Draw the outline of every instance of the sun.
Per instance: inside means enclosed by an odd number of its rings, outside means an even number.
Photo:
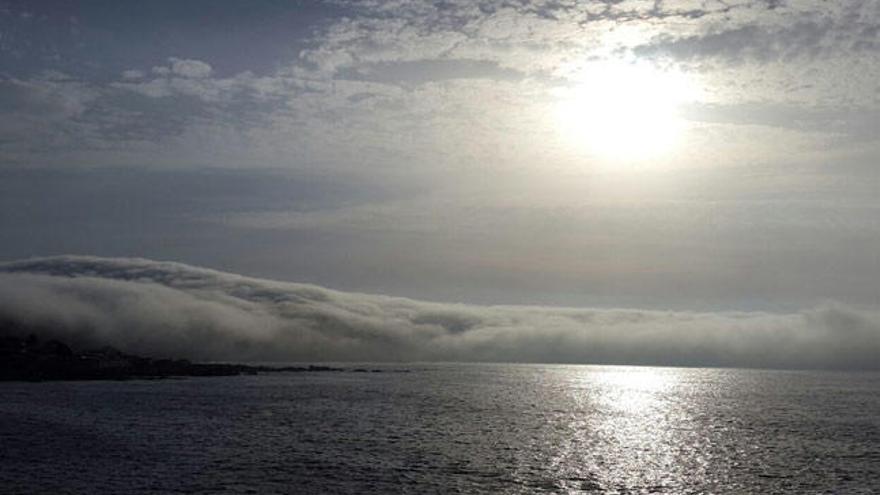
[[[577,82],[561,92],[557,101],[556,120],[562,134],[575,148],[608,161],[617,162],[645,162],[661,158],[677,147],[685,126],[680,114],[680,105],[693,98],[694,88],[682,74],[658,69],[648,64],[620,62],[591,63],[577,78]]]

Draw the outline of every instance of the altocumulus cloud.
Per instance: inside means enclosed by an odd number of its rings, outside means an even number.
[[[316,286],[257,279],[175,263],[141,259],[64,256],[0,263],[0,322],[4,328],[33,329],[83,345],[110,344],[131,352],[221,360],[365,360],[398,361],[421,360],[547,362],[777,367],[880,368],[880,313],[831,303],[798,313],[653,311],[628,309],[586,309],[514,306],[482,306],[432,303],[394,297],[340,292]]]

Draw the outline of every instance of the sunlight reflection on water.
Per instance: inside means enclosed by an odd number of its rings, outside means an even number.
[[[151,382],[1,384],[0,419],[0,485],[12,492],[94,492],[96,487],[117,493],[207,492],[211,493],[553,493],[631,494],[664,493],[879,493],[880,484],[880,374],[865,374],[588,366],[466,365],[414,365],[409,373],[367,373],[302,374]]]
[[[597,414],[591,415],[593,432],[608,444],[608,448],[615,452],[625,452],[624,456],[615,456],[611,463],[599,461],[594,467],[602,487],[644,486],[651,490],[681,485],[683,463],[676,451],[683,430],[689,419],[687,413],[670,400],[672,389],[682,385],[678,370],[664,370],[648,368],[617,368],[589,374],[588,385],[595,388]]]
[[[679,448],[680,438],[689,421],[688,413],[669,400],[671,390],[683,385],[678,370],[634,367],[592,367],[571,371],[567,389],[576,407],[567,419],[568,438],[557,445],[553,466],[569,466],[562,488],[566,492],[575,492],[587,490],[624,491],[628,488],[641,487],[649,491],[660,491],[673,486],[681,486],[683,479],[694,472],[682,470],[685,465],[691,468],[702,461],[682,462]]]

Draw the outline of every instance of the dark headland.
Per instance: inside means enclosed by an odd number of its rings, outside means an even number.
[[[363,372],[367,371],[378,372],[383,370],[358,368],[350,369],[316,365],[275,367],[238,364],[210,363],[195,363],[185,359],[159,359],[128,354],[109,346],[86,350],[76,350],[60,340],[43,340],[33,334],[24,337],[7,335],[0,335],[0,381],[86,380],[107,380],[150,379],[174,377],[209,376],[228,376],[277,372],[339,372],[344,371]]]

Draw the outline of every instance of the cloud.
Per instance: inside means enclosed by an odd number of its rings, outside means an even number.
[[[772,13],[772,9],[726,23],[703,23],[703,28],[695,32],[677,32],[673,30],[666,30],[654,37],[649,43],[633,47],[633,51],[640,56],[668,56],[679,60],[690,61],[705,59],[717,59],[737,64],[748,62],[768,63],[775,62],[794,62],[800,59],[809,59],[845,56],[875,51],[880,23],[876,12],[869,12],[864,5],[854,2],[850,4],[830,6],[813,6],[793,4],[777,14]]]
[[[766,62],[793,58],[804,55],[816,55],[819,51],[822,43],[830,29],[830,24],[826,23],[805,22],[777,31],[768,31],[756,25],[749,25],[738,28],[700,36],[693,36],[677,39],[662,37],[649,45],[635,48],[635,53],[644,56],[666,55],[682,60],[717,57],[726,59],[733,62],[740,62],[748,59]]]
[[[122,81],[110,84],[112,88],[131,91],[152,98],[164,98],[178,95],[193,96],[208,101],[217,101],[231,92],[239,91],[247,84],[242,84],[242,78],[249,78],[249,74],[243,74],[236,78],[211,78],[213,70],[209,64],[199,60],[170,57],[168,66],[155,66],[150,70],[154,78],[144,80],[145,72],[137,70],[127,70],[122,73]]]
[[[166,61],[154,67],[126,65],[115,81],[80,73],[81,80],[38,80],[26,75],[0,82],[0,99],[55,105],[62,92],[72,113],[28,111],[25,119],[0,113],[0,126],[10,138],[0,141],[0,160],[20,164],[98,165],[178,163],[236,166],[242,163],[276,164],[303,169],[318,163],[356,163],[350,168],[365,169],[360,162],[366,155],[371,166],[414,169],[441,168],[450,163],[505,163],[581,161],[557,139],[556,125],[547,118],[559,88],[585,78],[591,62],[645,57],[663,65],[689,67],[695,79],[705,75],[708,105],[762,104],[777,105],[822,101],[836,113],[869,105],[875,100],[877,73],[873,64],[878,28],[877,14],[867,6],[828,7],[818,3],[734,2],[432,2],[341,2],[333,4],[347,15],[324,19],[314,30],[289,32],[291,46],[302,46],[297,57],[273,60],[271,70],[256,64],[220,74],[206,61],[154,52]],[[761,152],[782,140],[773,137],[748,147]],[[793,138],[784,142],[785,153],[800,146]],[[21,92],[24,85],[32,89],[51,85],[51,90]],[[874,115],[860,116],[845,132]],[[831,149],[824,141],[808,152]],[[781,65],[773,71],[762,66],[772,62]],[[739,136],[742,129],[731,129],[727,135]],[[708,146],[729,141],[713,138]],[[522,143],[515,151],[510,142]]]
[[[143,71],[134,69],[130,69],[122,72],[121,75],[123,79],[128,80],[142,79],[145,75]]]
[[[18,119],[29,117],[36,121],[36,115],[41,116],[43,121],[55,121],[72,118],[81,115],[87,108],[88,104],[97,97],[96,91],[86,84],[69,79],[62,74],[52,72],[44,74],[38,78],[30,80],[8,79],[0,79],[0,101],[2,105],[0,115],[10,115]]]
[[[15,162],[18,155],[33,156],[81,146],[89,141],[92,126],[82,120],[101,93],[91,85],[54,71],[46,71],[38,77],[26,80],[0,77],[0,145],[0,166]]]
[[[364,360],[399,361],[422,360],[551,362],[668,365],[852,368],[878,368],[876,356],[880,349],[880,312],[831,304],[789,315],[758,312],[683,312],[628,309],[586,309],[515,306],[484,306],[431,303],[402,298],[341,292],[310,285],[256,279],[175,263],[140,259],[61,256],[0,264],[0,320],[9,328],[42,329],[43,333],[84,344],[108,343],[133,352],[210,359],[243,360]]]
[[[198,60],[190,59],[182,59],[174,57],[170,57],[169,61],[171,65],[171,72],[176,75],[189,78],[202,78],[210,76],[212,72],[212,67],[207,63]]]

